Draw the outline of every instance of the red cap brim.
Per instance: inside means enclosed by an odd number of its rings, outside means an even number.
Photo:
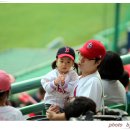
[[[67,57],[72,58],[70,59],[74,60],[74,57],[68,54],[61,54],[57,56],[59,57],[57,58]]]
[[[81,53],[81,55],[87,58],[90,58],[88,54],[87,50],[83,49],[85,48],[81,48],[77,50]]]

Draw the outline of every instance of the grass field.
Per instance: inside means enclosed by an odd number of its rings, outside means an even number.
[[[88,3],[74,4],[76,3],[68,4],[51,4],[44,4],[46,3],[38,4],[35,3],[31,4],[18,3],[16,4],[2,4],[1,2],[0,7],[0,51],[3,51],[10,48],[44,48],[51,41],[57,37],[63,37],[65,41],[66,44],[72,46],[78,45],[83,43],[87,40],[93,37],[93,35],[100,31],[115,25],[114,24],[115,16],[114,17],[115,11],[115,5],[114,3],[110,4],[104,3],[106,4],[92,4]],[[126,15],[125,13],[130,4],[122,4],[121,7],[121,21],[123,22],[125,19]]]

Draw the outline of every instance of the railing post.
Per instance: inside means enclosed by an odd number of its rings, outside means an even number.
[[[130,53],[130,28],[129,26],[127,33],[127,48]]]
[[[116,51],[117,53],[118,49],[118,44],[119,30],[119,21],[120,7],[120,3],[116,3],[115,12],[115,29],[114,42],[113,47],[114,51]]]

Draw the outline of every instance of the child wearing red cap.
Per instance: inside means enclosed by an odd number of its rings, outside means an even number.
[[[75,71],[74,68],[74,66],[77,70],[78,66],[75,62],[75,53],[73,49],[69,47],[62,47],[61,49],[60,47],[56,55],[56,59],[52,64],[52,66],[53,70],[47,74],[42,78],[41,83],[43,87],[46,92],[45,94],[44,101],[46,105],[46,106],[50,106],[52,104],[58,105],[60,108],[64,108],[64,104],[66,99],[72,95],[73,95],[74,88],[76,85],[77,83],[78,75]]]
[[[24,120],[22,113],[17,109],[11,106],[8,106],[7,103],[9,95],[9,93],[11,89],[11,83],[15,81],[14,80],[13,75],[12,77],[9,73],[8,75],[5,71],[0,70],[0,121],[4,121],[9,120],[13,121],[18,120]]]

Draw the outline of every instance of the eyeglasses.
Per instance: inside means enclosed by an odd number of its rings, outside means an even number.
[[[84,57],[85,59],[90,60],[96,60],[96,58],[91,59]]]

